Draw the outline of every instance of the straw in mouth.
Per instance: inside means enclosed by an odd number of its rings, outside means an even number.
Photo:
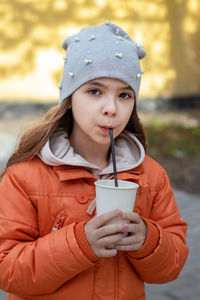
[[[109,128],[109,131],[111,143],[111,147],[112,157],[113,165],[114,177],[115,187],[118,187],[117,172],[116,164],[115,153],[114,145],[113,132],[112,128]]]

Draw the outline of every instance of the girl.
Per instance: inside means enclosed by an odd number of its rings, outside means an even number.
[[[188,251],[185,240],[187,225],[180,215],[174,199],[168,178],[161,166],[145,154],[146,149],[144,132],[137,115],[137,105],[141,74],[139,59],[145,56],[143,48],[137,44],[119,27],[107,22],[99,26],[85,28],[78,33],[65,40],[63,47],[68,51],[64,59],[64,70],[60,88],[60,104],[49,111],[42,122],[26,132],[22,138],[17,150],[10,158],[0,186],[0,288],[8,292],[8,300],[28,300],[99,299],[141,300],[145,299],[144,282],[153,283],[163,283],[176,279],[185,263]],[[97,217],[95,213],[95,191],[94,182],[100,178],[113,179],[112,162],[110,156],[110,147],[109,128],[112,128],[116,144],[116,156],[118,172],[118,179],[139,183],[134,212],[124,214],[119,210],[111,211]],[[106,222],[119,215],[125,221],[121,224],[106,225]]]

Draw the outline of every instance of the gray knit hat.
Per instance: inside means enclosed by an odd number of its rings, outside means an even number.
[[[118,26],[108,21],[99,26],[84,27],[78,34],[68,37],[63,44],[63,48],[68,51],[64,59],[64,67],[62,79],[59,85],[60,91],[60,103],[82,85],[88,81],[102,77],[107,77],[119,79],[125,82],[134,90],[137,102],[142,72],[141,70],[139,60],[145,56],[145,52],[142,47],[142,46],[136,43]]]

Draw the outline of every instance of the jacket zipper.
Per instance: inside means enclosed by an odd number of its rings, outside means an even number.
[[[52,232],[59,230],[63,225],[64,217],[65,216],[60,215],[59,216],[54,224],[53,229],[52,227]]]

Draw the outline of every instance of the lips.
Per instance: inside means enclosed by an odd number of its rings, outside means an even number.
[[[109,135],[109,128],[113,128],[112,127],[104,126],[99,126],[101,130],[104,134]]]

